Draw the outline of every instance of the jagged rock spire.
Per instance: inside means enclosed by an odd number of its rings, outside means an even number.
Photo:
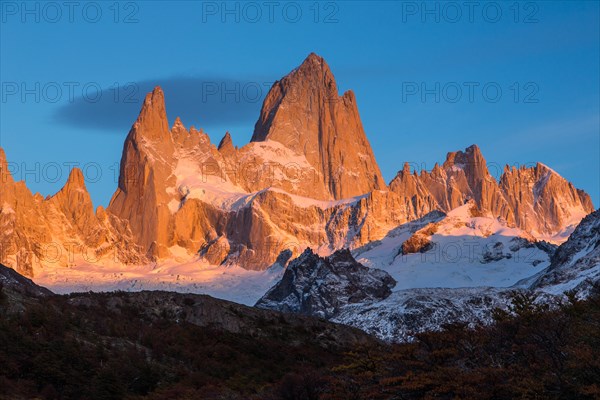
[[[160,140],[166,138],[169,134],[169,130],[164,98],[164,94],[161,88],[157,85],[152,92],[147,94],[138,117],[133,127],[138,133],[150,139],[156,139]]]
[[[65,214],[84,236],[88,236],[90,232],[97,224],[91,198],[86,188],[84,176],[81,170],[75,167],[71,170],[67,181],[60,191],[50,198],[49,202],[53,204]]]
[[[409,197],[413,204],[426,203],[427,207],[420,209],[425,212],[429,206],[447,212],[472,199],[480,210],[486,210],[509,223],[536,235],[551,239],[569,226],[576,223],[586,214],[594,210],[589,195],[575,187],[550,168],[540,163],[530,168],[523,167],[518,169],[506,166],[499,182],[489,173],[484,156],[478,146],[472,145],[463,151],[449,152],[442,167],[436,163],[431,172],[424,172],[412,179],[407,178],[406,165],[390,183],[390,190],[400,195]],[[414,212],[419,216],[419,209]]]
[[[218,150],[223,153],[230,153],[235,150],[230,133],[228,132],[227,131],[221,140],[218,146]]]
[[[152,92],[147,94],[138,117],[127,137],[124,144],[120,167],[119,186],[106,210],[129,222],[135,240],[145,249],[154,249],[147,254],[152,256],[166,252],[162,246],[156,245],[152,248],[152,243],[163,243],[168,234],[162,225],[168,225],[169,211],[167,205],[171,198],[166,192],[167,187],[174,185],[172,171],[175,161],[175,144],[169,128],[163,91],[158,85]]]
[[[7,158],[6,160],[6,155],[3,148],[1,146],[0,149],[0,189],[1,191],[3,185],[7,185],[14,182],[12,175],[8,167]]]
[[[81,169],[74,167],[70,172],[69,176],[65,185],[65,188],[72,189],[85,189],[85,181],[83,173]]]
[[[274,140],[305,156],[309,164],[315,168],[319,175],[314,184],[323,185],[331,198],[340,199],[362,194],[386,187],[361,122],[354,95],[350,90],[339,97],[337,90],[337,85],[329,67],[323,58],[311,53],[300,66],[272,86],[264,101],[259,119],[256,123],[252,141]]]

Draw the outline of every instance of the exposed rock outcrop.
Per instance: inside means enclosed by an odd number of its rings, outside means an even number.
[[[237,263],[249,269],[266,269],[283,250],[291,248],[296,256],[303,247],[321,248],[326,254],[344,246],[359,244],[381,237],[391,228],[416,216],[405,199],[386,191],[368,191],[375,186],[368,184],[364,192],[356,182],[344,184],[363,196],[338,202],[316,201],[335,197],[321,179],[323,169],[312,152],[325,151],[320,155],[324,160],[331,155],[349,172],[359,164],[377,176],[376,182],[381,182],[380,174],[365,136],[354,103],[348,108],[314,111],[311,124],[326,126],[328,144],[313,142],[314,147],[306,147],[308,153],[298,152],[297,148],[267,135],[240,148],[235,148],[228,133],[223,138],[218,148],[211,144],[207,134],[192,128],[188,131],[178,117],[169,132],[162,89],[156,88],[145,100],[138,118],[125,141],[118,189],[113,196],[107,211],[128,222],[136,241],[151,259],[170,258],[174,246],[183,247],[191,255],[197,253],[212,263]],[[284,81],[294,90],[304,90],[303,97],[295,99],[294,106],[311,109],[315,107],[343,107],[325,101],[337,90],[330,71],[322,59],[312,55]],[[368,158],[358,163],[347,154],[357,154],[349,149],[357,143],[363,143]],[[312,90],[322,96],[318,103],[313,104]],[[348,112],[355,125],[351,129],[346,127]],[[306,135],[319,136],[312,125]],[[350,172],[349,177],[363,175]]]
[[[168,125],[163,92],[160,88],[155,88],[145,99],[140,113],[125,141],[121,161],[118,189],[113,196],[107,210],[123,219],[128,221],[135,239],[147,251],[149,256],[166,256],[167,252],[163,245],[168,239],[168,228],[170,216],[168,205],[170,198],[166,192],[166,188],[175,186],[175,178],[171,175],[175,165],[174,152],[174,143]],[[177,123],[173,132],[180,132],[181,126]]]
[[[0,264],[0,288],[4,290],[8,288],[24,295],[39,297],[48,296],[54,294],[49,290],[34,283],[34,282],[18,273],[13,269]]]
[[[500,188],[509,205],[516,225],[538,236],[545,237],[557,236],[556,241],[563,242],[578,224],[584,216],[594,211],[590,196],[582,190],[576,188],[569,182],[553,170],[541,163],[537,163],[534,167],[510,168],[506,167],[500,181]]]
[[[290,263],[279,283],[267,292],[257,303],[257,307],[329,318],[333,317],[340,311],[340,307],[350,304],[382,300],[391,295],[391,289],[396,283],[392,277],[382,270],[368,268],[355,261],[348,249],[337,251],[329,257],[322,258],[307,249],[302,255]]]
[[[40,258],[48,259],[45,246],[56,242],[61,253],[56,262],[61,266],[76,265],[82,261],[69,257],[68,247],[77,246],[84,261],[95,262],[97,257],[115,254],[112,262],[133,264],[172,259],[184,262],[200,257],[212,264],[239,265],[248,269],[262,270],[271,266],[282,252],[289,249],[295,257],[307,246],[324,256],[342,248],[355,248],[383,238],[399,225],[422,217],[436,210],[448,212],[472,200],[482,214],[488,213],[539,237],[561,242],[582,217],[593,209],[589,196],[540,163],[535,168],[507,169],[498,183],[490,173],[479,148],[474,145],[463,151],[448,153],[446,161],[432,170],[412,173],[407,163],[386,188],[363,128],[352,91],[339,96],[333,75],[322,57],[311,53],[301,65],[273,85],[264,102],[251,142],[238,149],[227,132],[217,148],[206,133],[193,127],[187,128],[179,118],[169,127],[163,91],[158,87],[146,96],[138,117],[130,130],[123,147],[118,187],[107,209],[100,207],[94,212],[81,172],[74,168],[63,189],[49,199],[31,193],[23,182],[15,182],[9,174],[4,153],[0,151],[0,167],[3,181],[0,187],[1,261],[31,277]],[[425,250],[428,244],[419,243],[407,252]]]
[[[227,132],[221,140],[218,146],[218,150],[222,153],[228,155],[232,154],[235,150],[231,136],[229,132]]]
[[[336,83],[332,73],[324,59],[312,53],[305,59],[303,63],[280,81],[275,82],[264,101],[259,119],[256,123],[252,141],[274,140],[304,156],[310,165],[316,169],[315,185],[323,185],[329,196],[325,198],[341,199],[355,196],[386,187],[361,123],[354,93],[350,90],[339,97]]]
[[[104,261],[113,263],[138,264],[145,261],[140,254],[140,249],[131,236],[127,223],[112,215],[106,215],[103,209],[99,208],[98,214],[94,213],[92,202],[89,194],[86,189],[82,172],[76,168],[72,170],[63,188],[53,196],[45,199],[39,194],[33,195],[27,188],[24,181],[15,182],[9,170],[4,152],[0,147],[0,175],[2,180],[0,187],[0,262],[31,278],[39,268],[65,267],[79,263]]]
[[[535,167],[518,169],[506,167],[498,183],[491,175],[481,152],[475,144],[463,151],[448,153],[446,160],[441,167],[437,163],[431,171],[421,171],[420,175],[410,173],[407,164],[390,183],[390,190],[410,200],[412,209],[416,215],[421,216],[434,209],[447,212],[460,206],[469,200],[474,200],[480,210],[489,211],[495,216],[504,220],[510,225],[526,230],[541,238],[562,242],[584,216],[594,210],[589,195],[578,189],[551,169],[539,163]]]
[[[465,204],[444,215],[435,212],[426,217],[399,227],[383,239],[369,244],[355,251],[356,259],[372,271],[387,272],[396,282],[391,293],[379,299],[368,298],[358,301],[350,301],[341,283],[345,279],[328,275],[329,267],[324,260],[308,251],[290,263],[282,279],[258,302],[257,306],[291,312],[311,314],[360,328],[384,339],[394,341],[410,341],[420,332],[443,329],[445,324],[460,323],[471,325],[492,323],[495,309],[508,309],[515,294],[527,295],[538,303],[546,302],[555,305],[557,298],[563,298],[565,291],[573,290],[579,298],[585,298],[600,281],[600,211],[595,212],[584,218],[568,240],[559,247],[537,240],[527,233],[516,228],[510,228],[490,214],[478,211],[474,199]],[[439,250],[432,248],[424,254],[418,254],[418,247],[404,255],[401,251],[414,237],[432,244]],[[444,253],[444,249],[454,249],[452,253]],[[498,273],[504,269],[510,269],[510,273]],[[365,284],[370,279],[362,277]]]
[[[532,289],[559,295],[566,290],[574,290],[581,298],[588,294],[592,286],[600,282],[600,210],[597,210],[584,218],[565,243],[558,247],[552,258],[551,263],[547,270],[536,279],[532,285]]]

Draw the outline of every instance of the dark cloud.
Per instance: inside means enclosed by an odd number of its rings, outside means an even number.
[[[194,124],[198,127],[208,128],[214,125],[253,123],[258,117],[262,102],[273,82],[262,80],[237,81],[229,79],[217,78],[175,77],[171,78],[143,81],[126,84],[116,87],[96,89],[96,85],[88,85],[87,92],[58,108],[54,116],[57,122],[73,127],[118,132],[127,131],[137,117],[145,95],[156,86],[161,86],[164,92],[168,117],[172,122],[178,115],[187,126]]]

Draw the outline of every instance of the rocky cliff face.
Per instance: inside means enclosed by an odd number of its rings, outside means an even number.
[[[397,341],[411,340],[419,332],[438,330],[448,323],[485,324],[493,321],[493,309],[508,307],[515,292],[525,292],[535,297],[537,302],[553,302],[570,289],[580,298],[585,298],[600,281],[600,212],[596,211],[583,219],[568,240],[559,247],[537,240],[518,228],[510,228],[489,214],[483,215],[478,209],[473,199],[445,215],[438,212],[400,226],[381,240],[370,243],[352,252],[360,265],[367,266],[370,276],[364,276],[363,272],[352,271],[352,277],[360,277],[360,281],[351,283],[341,271],[346,271],[345,265],[356,263],[351,254],[344,254],[343,263],[339,264],[306,252],[290,263],[282,279],[258,302],[257,306],[289,312],[317,315],[341,323],[357,327],[386,340]],[[347,293],[354,293],[356,287],[378,287],[371,277],[377,270],[396,282],[383,296],[364,296],[355,302]],[[410,242],[429,243],[429,247],[404,251]]]
[[[576,188],[552,169],[538,162],[534,167],[510,168],[506,167],[500,181],[500,187],[508,203],[516,225],[540,237],[550,238],[557,242],[563,242],[586,215],[594,211],[590,196],[582,190]]]
[[[173,139],[169,130],[162,89],[156,88],[153,92],[147,95],[137,120],[132,127],[125,141],[121,161],[119,185],[109,204],[108,211],[128,221],[135,239],[150,255],[167,255],[159,245],[167,239],[169,218],[168,203],[170,199],[165,189],[175,184],[172,172],[175,163]]]
[[[30,280],[19,274],[13,269],[0,264],[0,288],[3,290],[9,289],[25,295],[40,297],[46,296],[54,294],[49,290],[43,287],[37,285]]]
[[[139,246],[133,241],[125,223],[114,216],[108,214],[101,208],[95,213],[80,170],[76,168],[72,170],[64,187],[52,197],[44,198],[38,194],[33,195],[27,188],[24,182],[15,182],[9,170],[4,152],[0,147],[0,175],[2,180],[0,188],[0,262],[27,276],[34,276],[34,269],[66,267],[80,263],[91,262],[105,262],[129,264],[138,264],[145,261],[139,254]]]
[[[422,171],[420,175],[410,173],[407,164],[390,183],[390,190],[410,200],[414,214],[421,216],[435,209],[447,212],[460,206],[472,198],[481,210],[490,212],[495,216],[504,220],[510,225],[526,230],[541,238],[561,243],[584,216],[594,210],[589,195],[578,189],[551,169],[539,163],[535,167],[518,169],[506,167],[498,183],[488,170],[485,160],[478,146],[474,145],[462,151],[448,153],[446,160],[441,167],[437,163],[431,171]]]
[[[75,265],[88,260],[74,260],[65,249],[72,242],[94,255],[116,254],[113,263],[144,263],[165,260],[186,262],[199,257],[214,265],[240,265],[247,269],[264,270],[284,251],[289,249],[295,257],[308,247],[325,256],[341,248],[356,248],[383,238],[394,228],[438,210],[448,212],[472,200],[483,213],[488,212],[539,237],[565,239],[560,236],[593,208],[589,197],[542,164],[530,169],[507,169],[498,183],[492,176],[477,145],[448,155],[446,161],[430,170],[411,174],[407,164],[386,188],[361,123],[354,96],[350,91],[339,97],[333,75],[323,59],[311,53],[301,65],[272,87],[264,102],[251,142],[241,147],[235,146],[228,132],[216,147],[206,133],[193,127],[187,128],[178,117],[169,129],[163,90],[157,87],[146,96],[140,112],[124,143],[118,186],[107,209],[94,211],[80,171],[74,169],[64,188],[48,200],[31,194],[22,182],[15,182],[5,172],[0,192],[0,222],[4,228],[0,235],[4,262],[31,276],[38,259],[43,256],[45,244],[58,243],[61,250],[60,265]],[[0,166],[7,171],[4,155],[0,152]]]
[[[494,211],[500,217],[505,218],[508,222],[512,222],[512,216],[508,211],[508,205],[501,192],[498,184],[488,171],[486,162],[478,146],[474,145],[467,148],[464,152],[460,151],[448,153],[446,160],[441,167],[437,163],[431,171],[421,171],[420,176],[415,173],[411,175],[407,164],[390,183],[390,189],[400,195],[409,196],[414,205],[415,212],[421,216],[435,209],[447,212],[460,206],[470,199],[474,200],[481,209]]]
[[[366,136],[359,116],[356,99],[350,90],[339,97],[335,79],[324,59],[312,53],[308,56],[301,66],[273,85],[264,102],[259,119],[255,126],[252,142],[274,140],[304,156],[310,165],[316,169],[316,175],[311,178],[316,186],[324,186],[325,196],[317,197],[323,199],[341,199],[359,195],[386,187]]]
[[[264,269],[273,263],[282,250],[292,249],[295,256],[306,246],[328,253],[343,246],[362,244],[385,235],[388,229],[415,216],[404,200],[392,192],[371,190],[381,185],[381,176],[360,122],[354,101],[349,105],[344,105],[350,95],[338,97],[332,74],[322,59],[311,54],[303,64],[280,83],[285,93],[296,93],[293,98],[284,96],[278,103],[302,109],[302,114],[311,111],[309,127],[299,138],[312,137],[315,141],[304,143],[300,152],[297,143],[286,142],[279,135],[279,128],[283,114],[256,130],[269,133],[264,135],[255,134],[254,140],[241,148],[234,147],[230,134],[225,134],[217,149],[206,134],[192,127],[188,131],[179,119],[168,130],[163,91],[158,87],[146,97],[137,121],[132,127],[124,145],[119,185],[108,208],[109,213],[128,222],[134,237],[152,260],[170,258],[181,247],[191,255],[198,254],[215,264],[228,263],[240,264],[249,269]],[[343,181],[329,182],[333,170],[328,168],[339,162],[340,171],[345,171]],[[336,198],[351,191],[362,196],[338,201],[318,200]],[[357,143],[364,153],[360,163],[352,158],[356,151],[349,150]],[[377,179],[364,181],[366,171]],[[270,107],[268,98],[262,111]],[[354,170],[358,165],[364,171]],[[327,184],[321,178],[327,175]]]
[[[600,211],[595,211],[583,219],[566,242],[559,246],[551,259],[551,263],[547,270],[536,279],[532,285],[532,289],[554,294],[560,294],[567,290],[573,290],[581,296],[585,297],[593,285],[600,283]]]
[[[350,304],[376,301],[386,299],[391,293],[391,289],[396,283],[392,277],[382,270],[368,268],[356,262],[348,250],[340,250],[325,258],[319,257],[308,248],[302,255],[290,263],[280,282],[265,294],[257,303],[257,307],[329,318],[335,316],[343,306]]]
[[[272,263],[284,246],[299,242],[318,243],[325,236],[308,232],[304,235],[291,225],[298,226],[303,218],[309,224],[318,223],[322,216],[304,215],[304,209],[296,207],[297,213],[290,212],[287,192],[309,195],[310,187],[303,182],[300,186],[282,174],[277,161],[299,160],[298,165],[309,170],[314,170],[303,157],[297,155],[277,142],[251,143],[239,150],[234,147],[230,136],[226,135],[217,149],[205,133],[194,128],[187,129],[179,119],[168,130],[163,91],[157,87],[145,100],[140,115],[130,131],[124,145],[119,184],[107,211],[128,222],[136,242],[140,244],[150,259],[163,259],[172,257],[177,249],[182,248],[191,256],[198,253],[216,265],[226,261],[243,263],[248,269],[263,269]],[[287,190],[281,193],[264,189],[273,186]],[[235,259],[228,258],[230,254],[235,254]]]

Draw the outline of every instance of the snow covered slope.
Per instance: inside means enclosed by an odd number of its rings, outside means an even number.
[[[560,246],[552,258],[550,267],[539,276],[531,285],[532,289],[551,294],[559,295],[567,291],[575,290],[582,298],[587,294],[593,284],[600,281],[600,211],[597,210],[585,217],[565,243]]]
[[[71,268],[45,268],[40,270],[35,278],[36,283],[46,287],[58,294],[77,292],[122,290],[124,291],[160,290],[186,293],[205,294],[246,305],[252,305],[272,286],[280,279],[285,269],[278,263],[263,271],[253,271],[234,266],[218,266],[212,265],[197,257],[185,261],[175,259],[165,262],[141,266],[134,268],[126,267],[116,264],[97,264],[83,263]]]
[[[458,322],[470,324],[490,323],[493,308],[507,308],[515,291],[532,291],[540,294],[538,301],[546,301],[562,295],[567,290],[576,290],[580,297],[585,297],[590,287],[600,281],[600,212],[595,212],[586,217],[566,242],[558,248],[545,242],[537,241],[523,231],[508,227],[502,221],[480,214],[471,202],[445,215],[436,213],[398,227],[382,240],[357,249],[354,253],[357,259],[365,265],[388,272],[397,282],[390,295],[382,299],[367,299],[338,306],[330,317],[333,321],[354,326],[387,340],[396,341],[410,340],[417,332],[440,329],[444,324]],[[286,282],[287,291],[331,298],[344,293],[336,293],[337,285],[329,285],[329,292],[322,288],[319,293],[304,286],[306,281]],[[269,308],[282,309],[273,300],[263,298],[257,305]],[[317,271],[319,263],[314,263],[313,268]],[[456,250],[453,254],[443,248]]]
[[[356,327],[385,340],[400,342],[411,340],[416,333],[439,330],[444,324],[458,322],[471,324],[486,324],[492,321],[491,310],[498,307],[505,308],[510,302],[511,290],[483,287],[448,289],[441,288],[419,289],[409,289],[396,291],[383,301],[370,303],[350,304],[343,308],[332,320],[336,322]]]
[[[382,269],[387,272],[398,282],[395,290],[418,288],[453,288],[487,286],[496,287],[508,287],[543,270],[550,265],[550,257],[555,247],[543,242],[539,242],[529,234],[517,228],[510,228],[503,222],[489,215],[482,215],[472,201],[452,211],[445,216],[441,213],[432,213],[422,219],[405,224],[397,228],[381,240],[358,249],[354,253],[357,260],[367,266]]]

